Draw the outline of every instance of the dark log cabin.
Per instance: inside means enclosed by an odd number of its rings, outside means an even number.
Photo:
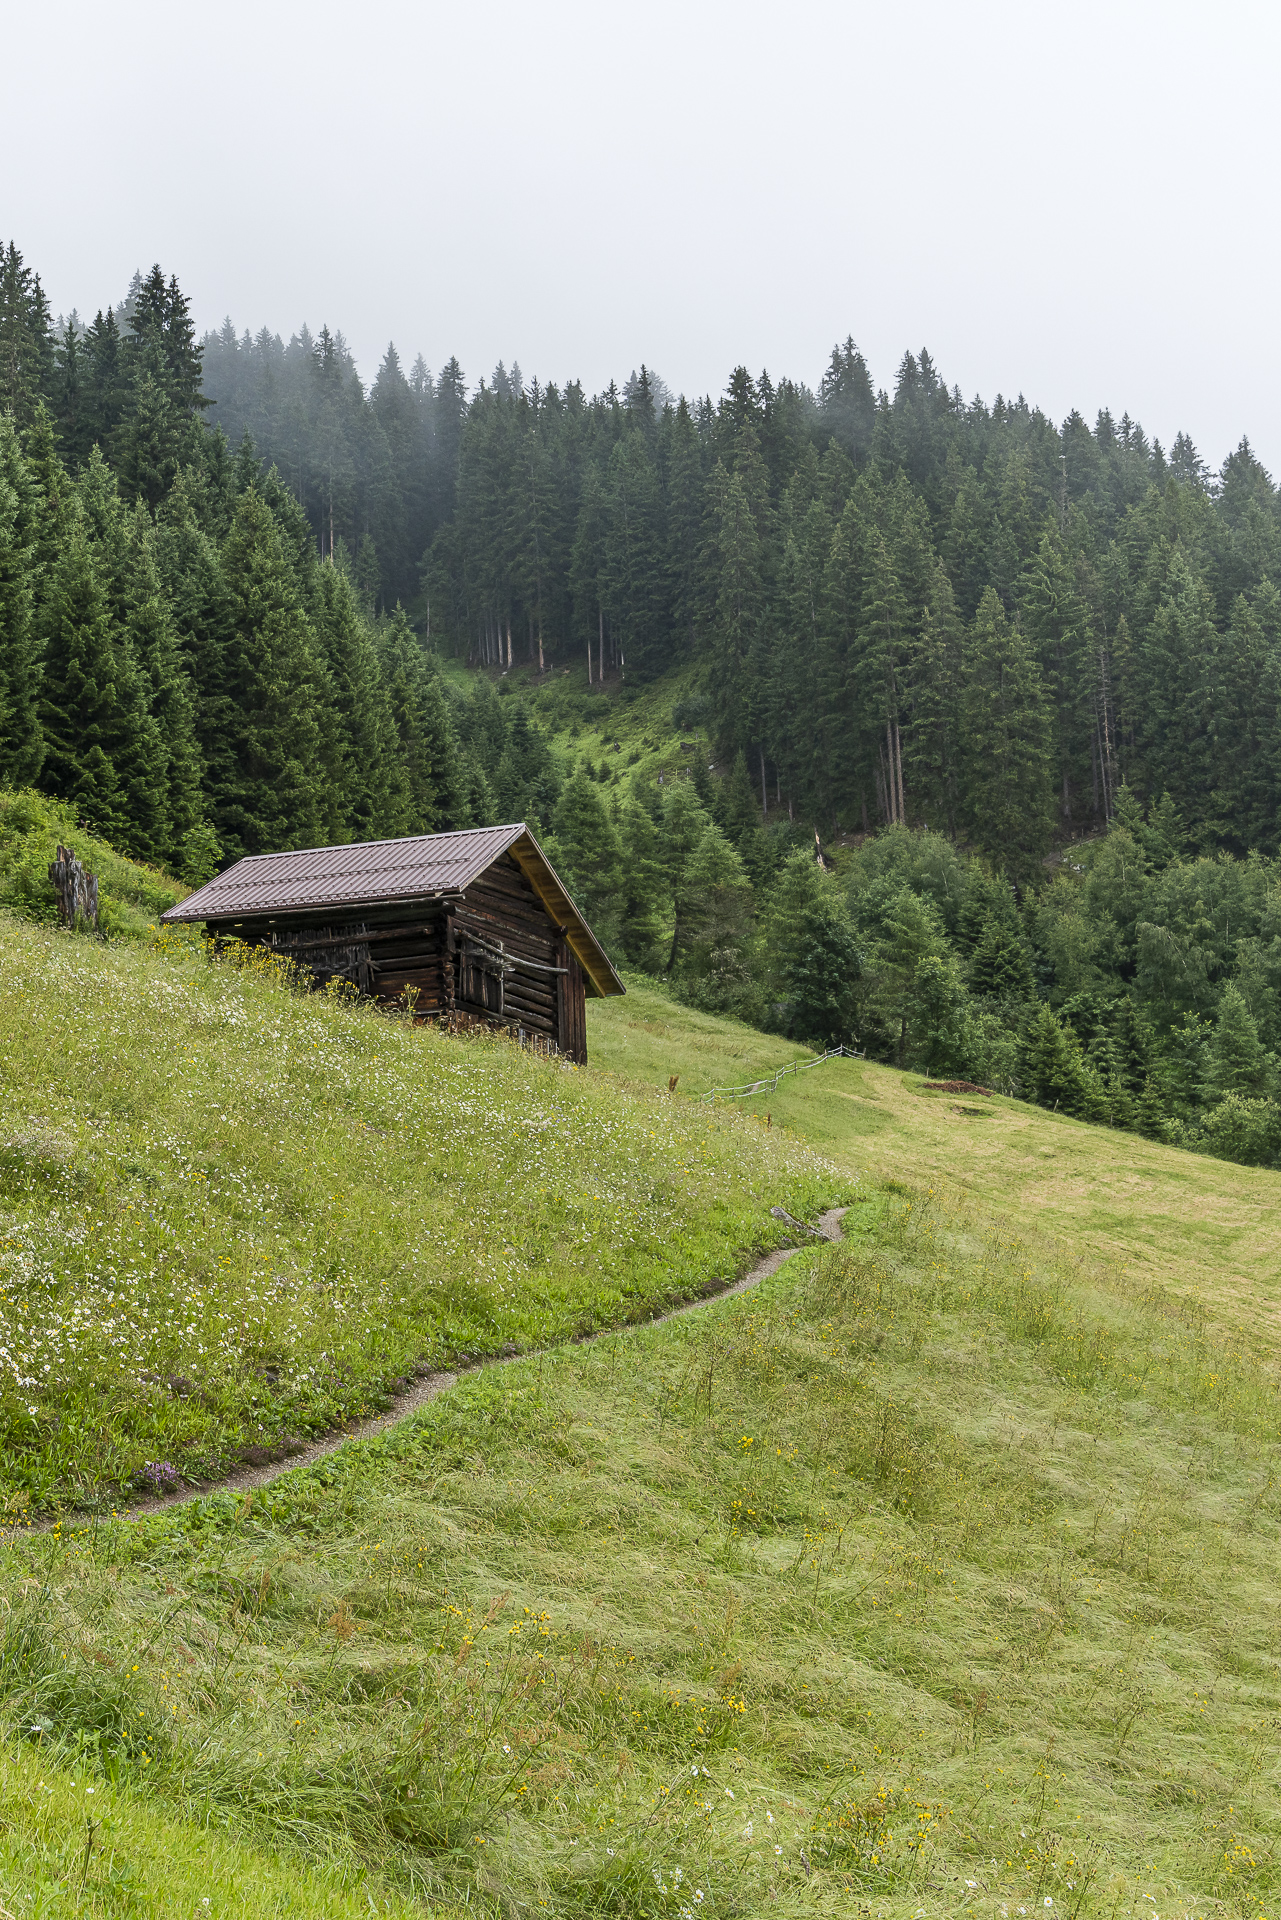
[[[338,978],[385,1004],[411,1003],[417,1015],[505,1028],[582,1063],[587,1056],[585,998],[621,995],[624,986],[527,826],[517,825],[247,857],[163,915],[164,922],[203,922],[211,936],[269,946],[311,973],[319,985]]]

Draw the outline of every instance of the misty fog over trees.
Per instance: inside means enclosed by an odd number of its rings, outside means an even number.
[[[596,396],[500,366],[473,383],[456,359],[406,367],[393,346],[366,386],[339,332],[195,334],[185,296],[158,267],[88,321],[53,322],[36,275],[12,243],[0,259],[0,779],[58,793],[124,849],[198,880],[241,853],[527,817],[618,954],[696,1001],[812,1041],[851,1037],[885,1058],[1000,1084],[1075,1112],[1273,1162],[1281,1153],[1281,882],[1281,500],[1246,440],[1213,472],[1185,435],[1164,450],[1128,415],[1052,421],[1024,399],[966,400],[923,352],[904,355],[890,391],[878,391],[852,339],[836,346],[815,387],[734,368],[719,399],[675,397],[647,367]],[[710,744],[674,783],[581,758],[555,726],[626,707],[670,677],[672,725]]]

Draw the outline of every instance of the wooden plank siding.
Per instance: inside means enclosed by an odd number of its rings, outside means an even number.
[[[412,988],[414,1014],[426,1018],[464,1019],[525,1034],[582,1064],[586,1061],[585,972],[566,938],[567,927],[556,923],[511,853],[504,853],[456,897],[424,911],[423,903],[380,907],[358,919],[320,921],[320,914],[280,914],[206,923],[213,934],[271,946],[311,972],[319,984],[339,977],[386,1005],[400,1004]]]

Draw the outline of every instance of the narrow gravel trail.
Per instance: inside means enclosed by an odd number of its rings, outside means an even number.
[[[470,1367],[425,1373],[396,1396],[387,1411],[325,1434],[286,1457],[267,1464],[241,1468],[218,1480],[187,1487],[173,1493],[146,1497],[114,1512],[115,1519],[136,1519],[226,1491],[241,1492],[261,1487],[335,1452],[352,1441],[366,1439],[388,1430],[469,1374],[509,1365],[574,1344],[591,1344],[603,1338],[623,1336],[701,1310],[754,1287],[778,1270],[801,1246],[778,1249],[760,1259],[738,1282],[646,1320],[603,1329],[575,1340],[559,1342],[557,1346],[483,1360]],[[834,1243],[841,1238],[840,1224],[848,1208],[840,1207],[821,1214],[817,1230],[778,1214],[810,1236]],[[77,1517],[69,1514],[60,1522],[64,1528]],[[53,1522],[46,1522],[31,1531],[47,1531]]]

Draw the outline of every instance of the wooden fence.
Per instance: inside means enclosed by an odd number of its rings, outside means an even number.
[[[719,1099],[730,1100],[750,1097],[759,1092],[776,1090],[781,1081],[788,1076],[808,1071],[834,1058],[864,1058],[865,1050],[839,1046],[827,1049],[822,1055],[790,1063],[779,1069],[772,1075],[736,1087],[715,1087],[697,1097],[702,1101],[713,1103]]]

